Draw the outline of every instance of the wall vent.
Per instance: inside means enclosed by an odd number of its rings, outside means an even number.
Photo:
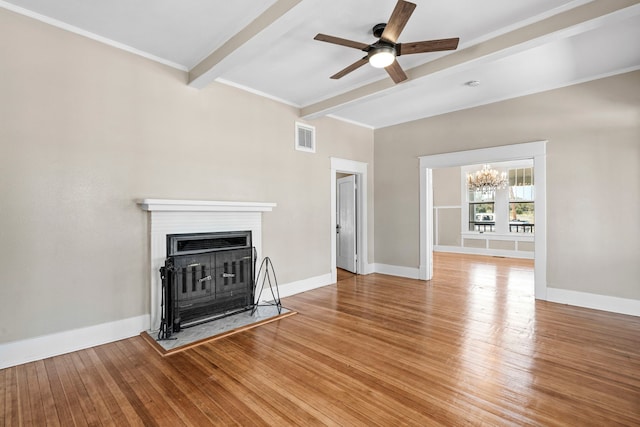
[[[296,150],[309,152],[314,153],[316,149],[315,136],[315,127],[301,123],[297,122],[295,124],[296,131],[295,140],[295,146]]]

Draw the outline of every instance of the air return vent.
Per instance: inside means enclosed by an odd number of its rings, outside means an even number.
[[[302,123],[296,122],[295,126],[296,130],[295,147],[297,150],[315,153],[315,127],[307,125]]]

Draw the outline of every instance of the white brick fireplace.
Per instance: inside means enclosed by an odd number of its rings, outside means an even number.
[[[257,259],[261,260],[262,213],[270,211],[275,207],[276,203],[252,202],[203,201],[157,199],[144,199],[137,202],[142,209],[149,212],[150,284],[150,329],[155,330],[159,328],[161,313],[161,298],[162,286],[159,271],[166,258],[166,234],[238,231],[252,231],[252,243],[257,252]]]

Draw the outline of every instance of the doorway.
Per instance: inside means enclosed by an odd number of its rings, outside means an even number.
[[[356,274],[357,256],[358,251],[357,242],[357,218],[356,211],[357,187],[357,175],[339,174],[337,178],[336,221],[336,242],[337,268]]]
[[[533,159],[536,181],[534,185],[537,198],[537,206],[535,214],[536,236],[534,243],[534,294],[536,299],[547,300],[546,269],[546,140],[527,143],[450,153],[420,157],[420,244],[419,252],[420,260],[420,280],[431,280],[433,276],[433,223],[432,219],[433,209],[432,169],[466,165],[527,159]]]
[[[361,162],[337,158],[331,158],[330,185],[331,185],[330,228],[330,256],[332,281],[337,282],[337,234],[336,232],[338,223],[337,216],[338,193],[337,186],[339,176],[348,175],[354,176],[356,188],[355,197],[355,245],[357,252],[354,272],[357,274],[367,274],[371,269],[368,263],[368,242],[367,233],[368,227],[367,223],[368,217],[368,197],[367,193],[368,179],[368,164]]]

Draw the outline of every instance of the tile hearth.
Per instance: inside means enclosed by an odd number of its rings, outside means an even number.
[[[172,335],[171,339],[167,340],[157,340],[158,330],[150,330],[142,333],[143,338],[151,344],[164,356],[182,351],[197,345],[227,336],[296,314],[296,312],[282,307],[281,312],[279,314],[277,306],[266,305],[258,307],[255,313],[251,314],[251,310],[236,314],[198,325],[183,329],[179,332]]]

